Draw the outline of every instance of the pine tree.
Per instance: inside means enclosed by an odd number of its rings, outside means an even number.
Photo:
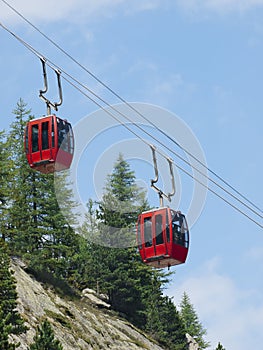
[[[16,254],[20,254],[29,261],[30,268],[44,271],[55,275],[60,278],[65,279],[70,278],[70,274],[73,274],[71,263],[75,258],[75,246],[79,243],[77,238],[63,214],[58,204],[56,195],[60,195],[64,198],[59,201],[65,204],[63,210],[70,211],[74,205],[71,200],[71,193],[67,186],[65,175],[62,175],[56,183],[57,193],[55,192],[54,179],[54,174],[43,174],[31,169],[28,164],[26,159],[24,150],[23,139],[26,122],[31,118],[30,111],[26,109],[26,104],[20,99],[14,112],[16,121],[12,123],[7,139],[7,144],[10,176],[9,181],[10,190],[8,197],[8,208],[2,233],[8,240],[12,249]]]
[[[1,166],[0,171],[0,184],[1,182],[0,191],[0,202],[1,208],[4,203],[5,203],[6,199],[7,184],[6,177],[8,176],[8,172],[6,166],[8,156],[7,156],[5,140],[5,135],[4,131],[1,131],[0,134],[0,162]]]
[[[165,344],[169,349],[174,350],[188,350],[188,346],[187,341],[185,329],[183,324],[180,318],[179,313],[171,299],[166,296],[162,298],[162,306],[160,310],[161,318],[163,325],[163,334],[164,340],[163,338]]]
[[[89,205],[88,222],[85,227],[88,238],[92,237],[92,243],[88,243],[90,251],[90,258],[88,262],[90,283],[93,288],[99,287],[100,291],[108,295],[112,308],[121,313],[137,326],[149,332],[157,341],[161,341],[167,348],[175,350],[187,349],[187,342],[184,327],[174,304],[162,294],[162,285],[168,281],[168,273],[153,269],[142,263],[136,247],[126,248],[109,248],[116,243],[123,247],[128,238],[134,238],[134,226],[139,213],[148,207],[144,194],[135,184],[135,177],[134,172],[130,170],[129,164],[120,155],[111,174],[108,179],[102,200],[99,204],[97,221],[94,217],[94,210],[90,201]],[[94,243],[94,235],[96,239],[101,238],[101,245]],[[98,235],[100,229],[103,235]]]
[[[2,314],[2,318],[6,320],[5,321],[6,326],[11,326],[8,328],[8,332],[14,334],[18,334],[22,333],[27,329],[24,325],[24,321],[19,314],[17,310],[17,301],[16,282],[10,269],[10,259],[7,253],[7,247],[3,240],[0,240],[0,309]]]
[[[12,327],[9,322],[9,319],[10,315],[4,317],[4,315],[0,307],[0,349],[3,350],[14,350],[20,345],[18,344],[14,344],[9,342],[9,335],[11,332]]]
[[[154,275],[152,278],[151,288],[149,290],[150,293],[147,297],[147,314],[146,331],[155,339],[159,341],[171,350],[188,350],[188,348],[186,336],[186,332],[178,311],[177,311],[176,307],[172,301],[169,297],[163,295],[162,290],[162,285],[165,280],[163,275],[163,281],[158,275]]]
[[[36,191],[38,194],[40,199],[38,203],[37,209],[40,215],[36,226],[41,234],[41,245],[37,251],[32,255],[31,253],[31,267],[43,270],[53,274],[57,277],[67,279],[69,276],[71,268],[71,262],[75,254],[76,248],[78,244],[78,238],[65,217],[58,204],[54,184],[54,175],[50,174],[51,175],[45,175],[45,181],[40,180],[36,187]],[[71,200],[71,195],[70,191],[67,187],[65,176],[61,175],[60,178],[60,184],[61,188],[58,190],[63,191],[64,205],[73,208],[74,204]]]
[[[192,336],[199,345],[200,349],[206,349],[210,344],[204,340],[204,336],[205,336],[207,332],[203,327],[201,323],[198,318],[197,314],[193,306],[190,301],[190,299],[186,293],[184,292],[180,305],[180,315],[182,319],[187,333]]]
[[[18,252],[26,247],[31,251],[30,243],[32,239],[30,235],[29,236],[30,227],[34,227],[33,222],[37,220],[34,212],[35,202],[39,199],[34,194],[34,178],[35,174],[30,168],[27,163],[24,151],[23,138],[26,121],[30,118],[30,111],[26,109],[26,104],[20,99],[13,113],[15,114],[15,121],[10,125],[10,130],[7,136],[6,146],[8,154],[8,162],[5,163],[8,165],[9,177],[8,176],[9,185],[7,211],[7,215],[5,216],[6,224],[3,231],[14,251]],[[35,239],[36,232],[34,230],[34,241]]]
[[[216,349],[214,350],[225,350],[225,349],[220,342],[219,342]]]
[[[135,238],[134,231],[130,228],[134,228],[138,215],[142,211],[149,207],[148,206],[145,196],[145,192],[138,187],[135,182],[135,173],[130,168],[129,164],[123,159],[123,155],[120,154],[114,166],[113,172],[108,177],[102,200],[99,204],[98,217],[100,221],[101,244],[111,247],[125,247],[134,246],[135,242]]]
[[[29,346],[28,350],[63,350],[63,348],[59,340],[55,339],[54,333],[52,329],[51,324],[47,321],[49,320],[44,320],[37,328],[36,334],[34,338],[34,343]]]
[[[137,250],[135,247],[135,238],[134,229],[138,214],[146,205],[145,194],[136,186],[134,172],[130,170],[129,164],[124,160],[122,155],[120,155],[114,167],[112,174],[108,176],[108,180],[102,200],[99,204],[98,213],[98,231],[100,235],[96,237],[96,242],[100,242],[100,244],[91,244],[93,252],[91,257],[90,266],[90,275],[92,276],[94,287],[99,286],[100,291],[107,294],[112,308],[124,314],[133,322],[137,325],[141,325],[145,323],[144,303],[142,282],[138,276],[144,275],[140,270],[144,269],[144,274],[145,280],[149,279],[150,275],[146,267],[141,264]],[[130,248],[125,248],[132,245],[134,245]]]
[[[5,138],[6,138],[4,131],[0,132],[0,230],[0,234],[3,240],[7,239],[6,238],[5,234],[7,226],[8,206],[8,201],[10,190],[9,181],[10,173],[8,167],[8,155]]]

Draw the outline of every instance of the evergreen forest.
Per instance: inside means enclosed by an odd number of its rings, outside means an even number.
[[[57,202],[54,187],[54,174],[42,174],[33,170],[28,166],[24,152],[23,139],[26,122],[33,117],[25,102],[20,99],[13,112],[14,120],[8,132],[0,131],[0,221],[1,243],[0,256],[1,260],[0,335],[1,349],[15,349],[18,344],[8,344],[8,334],[26,331],[23,321],[15,310],[16,295],[13,278],[6,260],[15,255],[24,261],[28,270],[43,282],[51,284],[61,293],[77,296],[84,288],[91,288],[107,296],[108,301],[112,309],[137,327],[146,332],[166,349],[177,350],[185,350],[189,348],[186,336],[187,331],[198,341],[201,350],[210,346],[202,337],[206,334],[189,300],[185,294],[180,313],[171,299],[163,293],[165,286],[169,281],[171,273],[167,270],[160,270],[151,268],[142,263],[136,247],[124,248],[110,248],[112,237],[120,243],[131,239],[138,214],[149,207],[145,194],[135,183],[135,174],[120,153],[112,173],[108,176],[101,201],[94,203],[91,199],[87,204],[87,220],[81,228],[82,234],[77,234],[63,216]],[[35,343],[29,349],[39,349],[37,344],[46,332],[55,349],[62,349],[54,339],[48,324],[44,322],[37,332]],[[66,199],[65,206],[74,206],[70,190],[65,180],[61,184]],[[98,242],[103,236],[104,245],[98,244],[88,238],[92,235],[96,237]],[[3,294],[4,287],[9,291]],[[112,228],[119,228],[114,233]],[[72,218],[77,223],[77,218]],[[7,301],[4,296],[9,296]]]

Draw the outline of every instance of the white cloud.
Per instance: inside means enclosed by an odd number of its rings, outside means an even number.
[[[147,92],[147,96],[145,96],[147,99],[155,101],[164,106],[170,103],[177,103],[177,101],[190,101],[192,94],[196,91],[196,87],[192,82],[186,81],[181,73],[172,73],[165,75],[161,75],[161,69],[158,73],[158,70],[155,75],[149,76],[148,87],[146,90]]]
[[[181,74],[170,74],[168,78],[166,79],[161,79],[158,81],[157,81],[155,86],[154,87],[154,94],[158,95],[161,94],[174,94],[175,91],[184,84],[183,78],[182,78]]]
[[[100,17],[111,17],[118,13],[124,15],[128,15],[144,11],[151,11],[160,8],[172,9],[176,3],[181,8],[190,13],[200,13],[200,11],[204,11],[221,13],[232,12],[243,12],[252,8],[263,6],[263,0],[175,0],[95,0],[56,0],[58,1],[48,0],[44,1],[38,0],[25,0],[22,2],[19,0],[5,0],[19,12],[32,21],[46,21],[44,22],[64,20],[77,22]],[[0,6],[1,18],[7,25],[10,21],[16,23],[21,21],[21,18],[10,9],[4,2],[0,1]]]
[[[64,20],[76,22],[99,17],[111,17],[116,13],[120,12],[126,15],[131,13],[152,10],[164,5],[161,0],[95,0],[56,0],[58,1],[48,0],[44,1],[38,0],[25,0],[22,2],[19,0],[8,1],[7,2],[20,13],[31,21],[46,21],[44,22]],[[16,23],[22,20],[12,9],[2,2],[0,0],[0,5],[1,19],[6,23],[12,22]]]
[[[263,6],[263,0],[186,0],[188,1],[182,0],[177,0],[177,4],[182,8],[188,12],[194,13],[202,11],[207,11],[219,13],[237,12],[241,12],[241,13],[250,9],[255,8],[259,6]]]
[[[232,278],[225,274],[219,273],[220,263],[220,259],[212,259],[199,268],[179,286],[173,287],[168,290],[168,295],[174,296],[177,306],[184,291],[188,294],[196,310],[200,320],[208,332],[206,340],[211,341],[211,349],[214,349],[219,341],[223,344],[226,349],[238,350],[259,349],[263,339],[262,329],[263,327],[263,300],[260,291],[253,290],[249,284],[245,290],[236,285]]]
[[[170,73],[164,74],[162,72],[162,68],[152,61],[142,60],[138,59],[137,61],[128,68],[125,74],[125,78],[128,79],[135,76],[140,76],[144,84],[138,86],[138,93],[139,97],[148,101],[153,101],[161,105],[167,105],[168,101],[172,100],[174,103],[175,99],[179,99],[178,94],[183,92],[185,95],[189,96],[193,89],[193,85],[184,81],[182,74],[169,72]]]
[[[156,64],[149,61],[139,60],[131,66],[129,68],[126,73],[128,75],[132,75],[136,73],[139,73],[147,71],[152,73],[156,73],[158,70],[158,68]]]
[[[250,248],[247,252],[245,256],[246,259],[254,261],[255,263],[259,263],[261,267],[262,266],[263,260],[263,247],[261,246],[257,246]]]

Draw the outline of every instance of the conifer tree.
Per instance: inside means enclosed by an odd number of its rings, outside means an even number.
[[[162,295],[162,285],[164,280],[159,279],[156,274],[152,279],[151,288],[149,288],[149,294],[147,300],[147,314],[146,331],[155,339],[159,341],[171,350],[188,350],[187,340],[186,336],[186,332],[183,324],[179,314],[174,304],[169,297]]]
[[[162,305],[160,309],[161,320],[163,323],[163,333],[160,339],[163,339],[164,343],[169,349],[174,350],[188,350],[188,347],[186,335],[185,328],[180,318],[179,313],[176,308],[176,307],[170,298],[166,296],[162,296]]]
[[[221,343],[219,342],[216,349],[214,350],[225,350],[225,349]]]
[[[7,150],[5,136],[6,138],[4,131],[0,132],[0,230],[2,239],[5,240],[6,238],[5,234],[6,232],[7,225],[8,207],[8,201],[10,190],[10,186],[9,180],[10,172],[8,166],[9,165],[8,158],[8,154]]]
[[[8,239],[13,250],[17,252],[21,250],[26,246],[29,251],[31,248],[31,237],[29,234],[30,228],[34,226],[33,224],[36,220],[36,214],[34,211],[35,203],[38,199],[34,192],[34,173],[30,168],[27,163],[24,151],[23,138],[26,121],[31,118],[30,111],[26,109],[26,104],[20,99],[13,113],[15,114],[15,121],[11,124],[7,139],[6,146],[8,154],[9,185],[8,198],[8,211],[5,219],[7,224],[4,230],[4,234]],[[34,229],[34,242],[36,239],[36,232]]]
[[[108,295],[112,308],[120,312],[136,325],[149,332],[156,340],[161,342],[171,350],[182,350],[187,349],[187,342],[183,325],[175,306],[169,299],[162,294],[162,286],[168,279],[167,273],[156,270],[142,263],[136,247],[126,248],[112,248],[102,245],[117,243],[123,244],[129,238],[134,238],[134,226],[139,213],[148,208],[144,195],[136,186],[134,172],[130,170],[129,165],[120,154],[112,173],[109,177],[102,200],[99,204],[98,215],[98,221],[95,220],[91,202],[89,202],[89,222],[85,229],[95,231],[95,236],[101,229],[101,245],[90,243],[90,260],[88,261],[90,282],[95,289],[98,284],[100,291]],[[88,232],[87,238],[93,233]]]
[[[72,230],[63,215],[57,201],[54,185],[54,174],[43,174],[31,169],[27,162],[24,150],[23,139],[26,122],[31,119],[30,110],[27,110],[24,101],[20,99],[14,112],[15,116],[15,120],[11,125],[10,131],[7,138],[7,144],[9,163],[9,171],[10,175],[9,182],[10,190],[8,200],[8,210],[4,221],[8,223],[3,231],[4,236],[8,238],[11,247],[16,254],[20,254],[28,260],[31,268],[46,271],[62,278],[69,278],[69,275],[73,273],[71,263],[75,258],[75,247],[78,241]],[[56,184],[59,195],[63,197],[64,206],[63,210],[69,210],[73,205],[70,191],[67,187],[66,182],[66,176],[62,174]]]
[[[193,337],[194,339],[198,344],[200,348],[201,349],[205,349],[210,345],[209,342],[205,341],[204,336],[205,336],[207,332],[203,327],[193,306],[190,301],[190,299],[186,293],[184,292],[180,305],[180,315],[182,319],[187,333]]]
[[[139,213],[149,207],[148,206],[145,196],[145,192],[136,185],[135,180],[135,173],[130,169],[130,165],[123,159],[123,155],[120,154],[114,166],[112,174],[109,173],[102,200],[99,204],[98,217],[100,221],[101,243],[106,246],[115,247],[128,247],[134,245],[135,239],[134,231],[130,229],[134,227]]]
[[[0,308],[3,320],[5,320],[4,324],[9,327],[4,330],[10,334],[19,334],[25,332],[26,328],[24,325],[24,321],[19,314],[17,310],[17,301],[16,282],[14,278],[10,269],[10,259],[7,253],[7,247],[3,240],[0,240]]]
[[[54,332],[52,329],[51,325],[48,320],[44,320],[37,328],[36,334],[34,338],[34,343],[29,346],[28,350],[63,350],[63,348],[59,340],[55,339]]]
[[[70,226],[65,217],[58,204],[54,184],[54,174],[50,174],[45,176],[45,181],[40,180],[37,185],[36,190],[39,195],[40,199],[38,203],[38,212],[40,213],[40,217],[38,221],[38,230],[41,230],[41,247],[31,257],[32,267],[49,272],[60,278],[66,279],[68,278],[72,267],[71,263],[76,251],[78,243],[78,237]],[[59,191],[62,191],[63,201],[65,206],[72,207],[75,205],[71,200],[71,195],[70,191],[67,187],[65,174],[60,176],[60,187]]]
[[[8,175],[7,164],[7,160],[8,156],[6,150],[5,137],[5,133],[4,131],[0,131],[0,162],[1,166],[0,171],[0,184],[1,182],[0,191],[0,204],[2,205],[6,200],[7,183],[6,178]]]
[[[9,335],[11,332],[12,327],[9,323],[9,321],[10,313],[8,316],[4,317],[4,315],[0,307],[0,349],[3,350],[14,350],[20,345],[18,344],[14,344],[9,342]]]
[[[135,238],[134,229],[138,214],[146,205],[145,194],[136,186],[134,172],[130,170],[129,164],[124,160],[122,155],[120,155],[111,174],[109,175],[102,200],[99,204],[98,213],[98,230],[99,236],[95,239],[99,244],[91,244],[93,252],[91,257],[90,266],[90,275],[93,276],[93,283],[94,287],[99,286],[101,292],[106,293],[113,308],[114,309],[124,314],[137,325],[141,325],[145,323],[143,291],[142,283],[138,276],[142,276],[144,271],[145,282],[150,279],[150,274],[144,265],[142,268],[137,250],[134,246],[135,244]],[[131,244],[133,247],[128,248]]]

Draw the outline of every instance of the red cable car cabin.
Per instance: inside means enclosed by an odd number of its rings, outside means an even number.
[[[24,142],[27,160],[30,166],[30,167],[43,173],[52,173],[56,171],[64,170],[69,168],[73,159],[74,143],[72,127],[70,123],[54,115],[50,115],[45,117],[29,121],[26,126]]]
[[[163,207],[155,210],[146,211],[139,215],[137,225],[137,241],[140,254],[143,262],[154,267],[159,268],[169,267],[175,265],[181,264],[185,262],[187,257],[189,245],[189,233],[187,223],[184,215],[167,207]]]

